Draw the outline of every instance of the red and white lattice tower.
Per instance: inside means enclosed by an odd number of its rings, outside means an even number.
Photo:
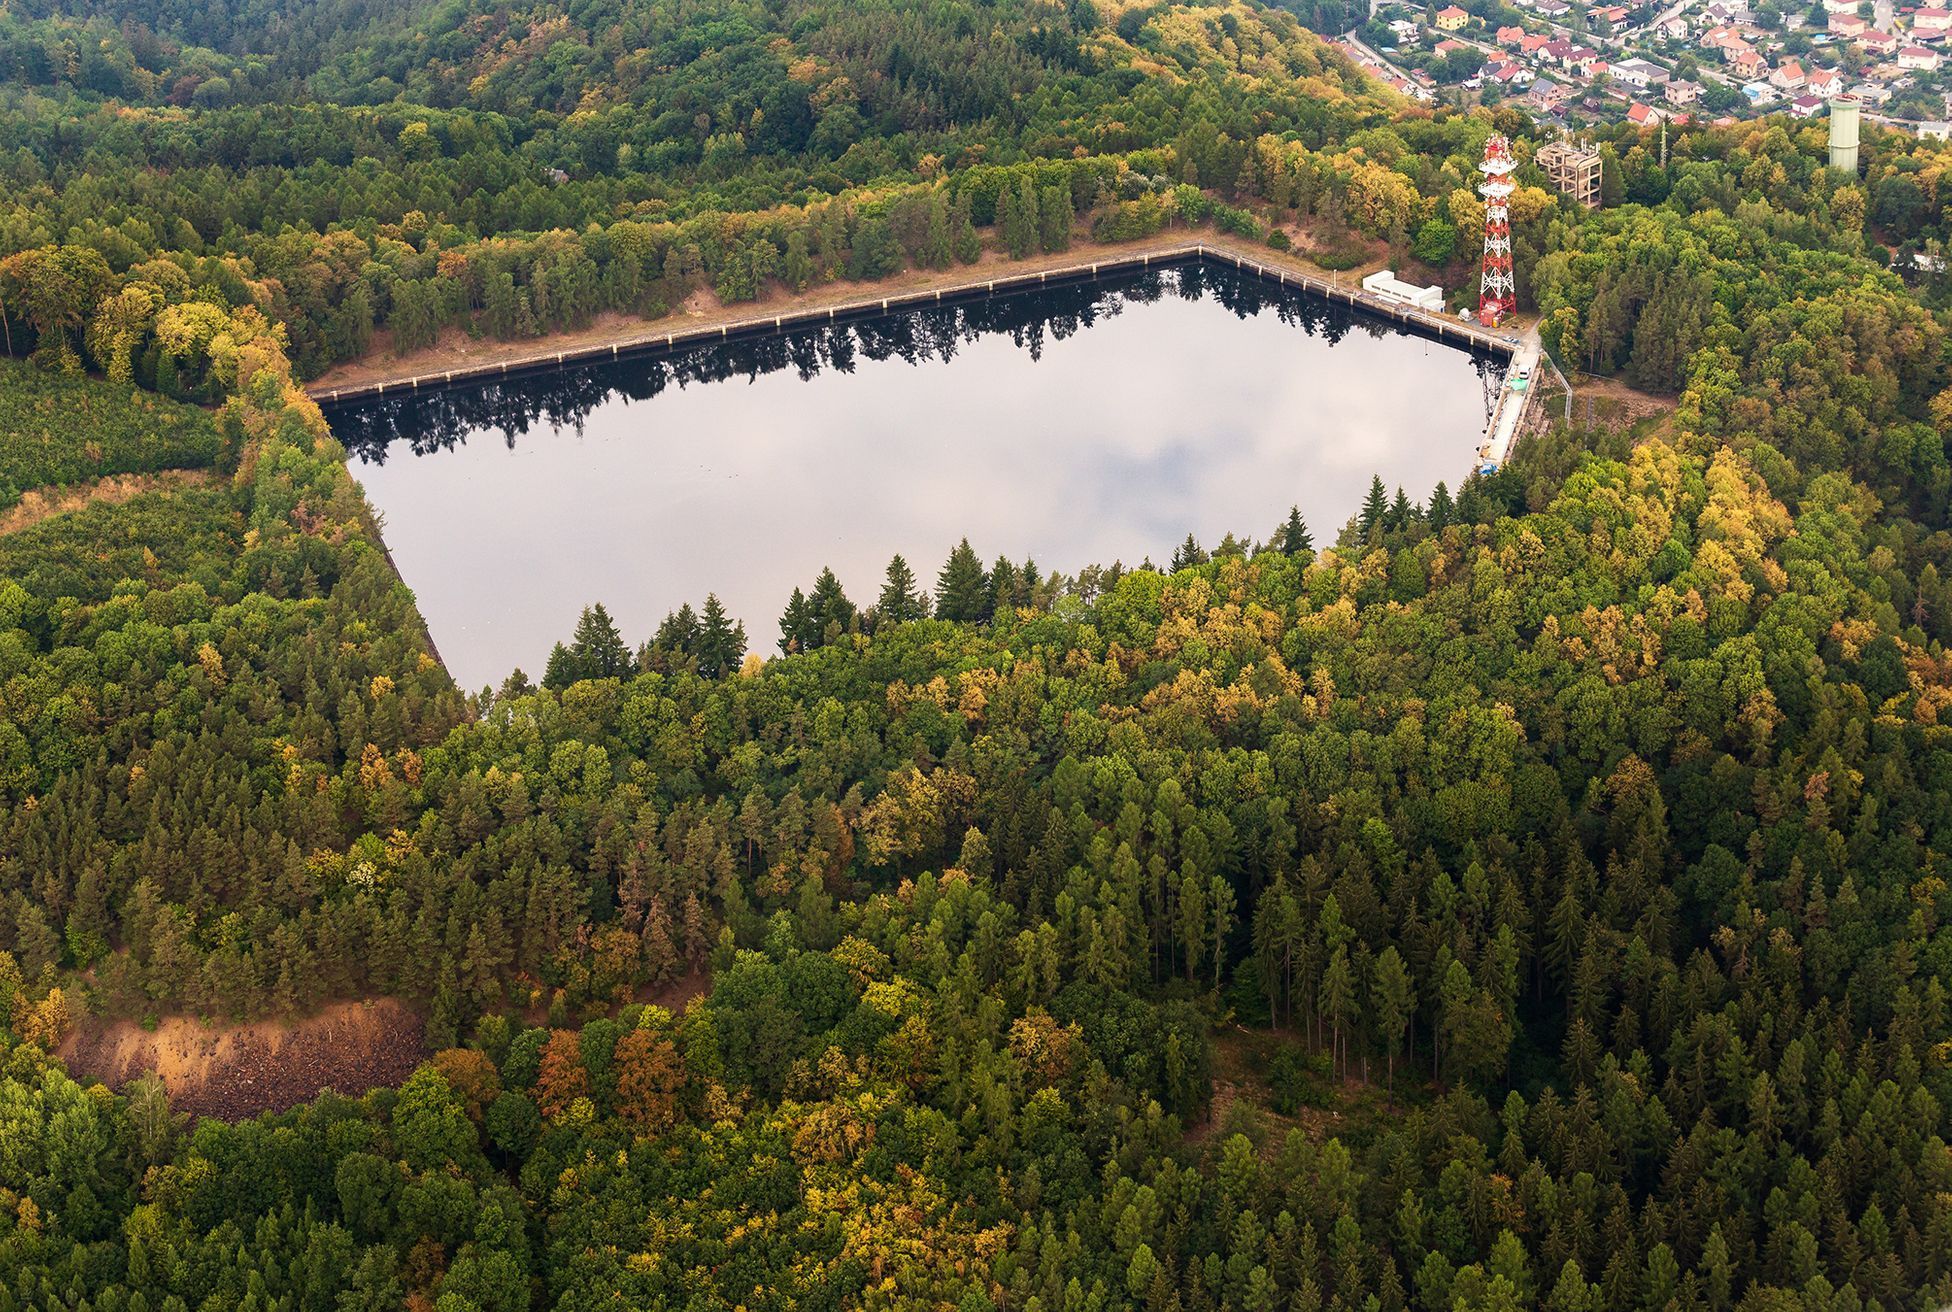
[[[1493,135],[1488,140],[1479,168],[1484,177],[1477,190],[1485,203],[1485,212],[1479,321],[1493,327],[1516,309],[1508,202],[1514,187],[1511,176],[1515,166],[1508,139],[1502,135]]]

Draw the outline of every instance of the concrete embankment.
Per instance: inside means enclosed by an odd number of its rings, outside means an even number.
[[[1350,282],[1304,270],[1297,259],[1224,236],[1209,235],[1201,239],[1127,250],[1095,251],[1059,265],[1012,273],[950,274],[928,284],[816,305],[788,305],[700,324],[634,328],[597,341],[552,347],[546,343],[532,351],[446,368],[410,368],[388,378],[308,388],[313,399],[326,407],[372,399],[392,393],[421,391],[662,352],[714,341],[733,341],[816,325],[863,320],[899,310],[1087,281],[1112,273],[1205,261],[1234,267],[1392,322],[1405,329],[1464,348],[1509,357],[1517,347],[1517,339],[1363,291],[1352,276]]]

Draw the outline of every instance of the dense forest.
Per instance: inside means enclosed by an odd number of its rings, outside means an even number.
[[[1587,214],[1529,180],[1513,201],[1524,300],[1560,361],[1676,400],[1672,413],[1623,433],[1562,426],[1524,441],[1510,465],[1416,504],[1377,485],[1342,527],[1269,515],[1216,545],[1160,543],[1161,567],[1048,570],[959,547],[946,562],[894,560],[878,597],[848,598],[830,572],[785,599],[780,650],[757,653],[710,596],[628,636],[594,605],[539,676],[468,694],[451,683],[303,377],[446,333],[538,335],[606,313],[656,317],[704,289],[729,302],[1204,223],[1342,268],[1382,250],[1462,287],[1477,255],[1473,160],[1494,128],[1539,140],[1517,116],[1414,112],[1375,90],[1288,15],[1244,3],[515,5],[15,0],[0,16],[0,512],[28,491],[180,469],[197,477],[0,531],[0,1308],[188,1312],[204,1309],[853,1308],[1860,1312],[1952,1304],[1952,736],[1952,481],[1944,288],[1891,271],[1944,237],[1943,149],[1869,129],[1861,178],[1826,171],[1821,131],[1770,123],[1607,141],[1609,207]],[[52,1054],[77,1026],[178,1014],[245,1021],[381,994],[422,1014],[431,1058],[407,1083],[231,1124],[174,1113],[159,1080],[84,1088]]]

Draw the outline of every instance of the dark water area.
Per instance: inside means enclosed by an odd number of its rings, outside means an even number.
[[[386,541],[458,682],[469,688],[497,682],[518,666],[537,678],[552,643],[567,638],[583,605],[604,601],[634,646],[671,610],[715,591],[760,651],[771,654],[787,597],[830,564],[858,605],[872,604],[891,554],[903,553],[925,587],[965,534],[986,562],[1001,554],[1069,574],[1088,564],[1164,562],[1189,531],[1210,547],[1227,533],[1264,540],[1297,503],[1320,542],[1329,542],[1358,507],[1373,474],[1420,501],[1442,480],[1454,489],[1470,469],[1503,364],[1226,267],[1190,264],[460,387],[348,404],[326,412],[383,522]]]

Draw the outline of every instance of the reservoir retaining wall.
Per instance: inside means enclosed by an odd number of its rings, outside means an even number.
[[[308,388],[311,399],[326,407],[374,399],[390,393],[415,392],[553,370],[574,365],[638,357],[714,341],[734,341],[828,323],[859,321],[907,308],[962,302],[994,295],[1091,281],[1104,274],[1206,261],[1233,268],[1338,303],[1411,332],[1472,351],[1510,358],[1518,348],[1517,339],[1438,313],[1429,312],[1366,292],[1359,286],[1271,263],[1253,248],[1235,249],[1225,241],[1202,240],[1139,252],[1101,255],[1052,269],[961,280],[932,287],[864,297],[834,305],[760,313],[716,325],[635,333],[599,344],[554,351],[543,350],[517,358],[418,374],[401,379],[335,388]]]

